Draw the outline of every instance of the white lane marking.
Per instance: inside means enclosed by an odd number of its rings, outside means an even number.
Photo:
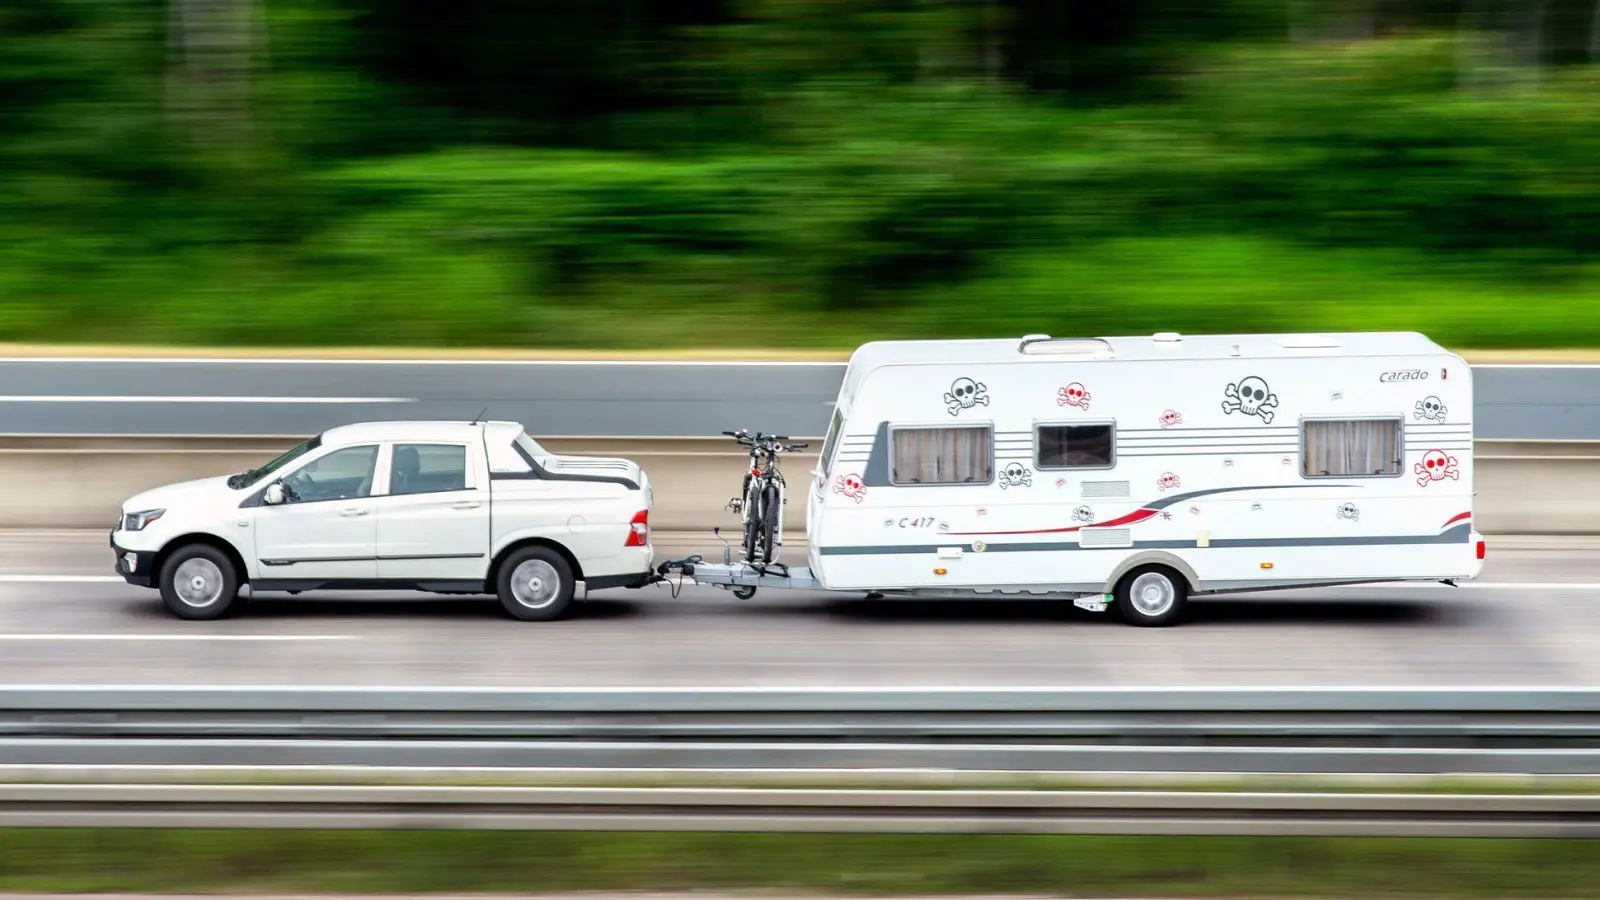
[[[0,574],[0,583],[12,583],[19,584],[42,583],[91,584],[116,583],[124,583],[124,579],[119,576],[91,575],[29,574]]]
[[[200,642],[207,641],[230,642],[291,642],[360,640],[359,636],[310,634],[306,635],[251,635],[195,633],[182,634],[168,633],[145,633],[131,632],[111,634],[35,633],[0,634],[0,643],[33,641],[44,642]]]
[[[169,403],[270,404],[296,405],[305,404],[370,404],[413,403],[418,401],[412,398],[346,397],[180,396],[176,395],[126,396],[51,395],[0,395],[0,403]]]
[[[118,576],[95,575],[13,573],[0,575],[0,584],[60,583],[69,584],[122,584],[125,580]],[[1600,590],[1600,582],[1526,582],[1462,581],[1456,588],[1512,590]],[[1448,585],[1431,582],[1397,582],[1323,587],[1287,588],[1283,590],[1348,590],[1352,589],[1375,590],[1391,589],[1397,587],[1429,589],[1450,589]],[[686,586],[713,587],[715,582],[702,583],[686,577],[683,582]],[[853,591],[841,591],[838,593],[862,593]],[[827,593],[824,589],[814,592]]]

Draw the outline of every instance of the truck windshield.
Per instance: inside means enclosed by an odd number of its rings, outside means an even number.
[[[228,481],[228,487],[236,489],[249,487],[277,471],[284,466],[321,445],[321,436],[317,435],[305,441],[258,468],[250,469],[244,472],[231,476]]]

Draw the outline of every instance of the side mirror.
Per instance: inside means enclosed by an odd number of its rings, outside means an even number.
[[[279,483],[274,483],[266,489],[263,499],[267,505],[278,505],[284,503],[286,498],[284,487]]]

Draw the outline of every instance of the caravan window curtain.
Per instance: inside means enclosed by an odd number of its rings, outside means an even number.
[[[993,430],[988,426],[969,427],[892,428],[890,432],[891,456],[891,482],[897,485],[963,484],[986,484],[993,480]]]
[[[1335,420],[1315,420],[1302,423],[1302,474],[1307,478],[1330,477],[1398,477],[1403,471],[1402,420],[1396,419]]]

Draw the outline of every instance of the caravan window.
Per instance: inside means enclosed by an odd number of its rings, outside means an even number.
[[[1332,477],[1398,477],[1403,471],[1403,451],[1402,420],[1398,418],[1349,420],[1306,420],[1301,423],[1302,475],[1309,478]]]
[[[1045,424],[1036,426],[1035,464],[1037,469],[1077,469],[1112,468],[1115,463],[1115,424],[1110,422],[1099,423]]]
[[[831,471],[833,453],[838,443],[842,429],[843,416],[836,406],[820,455],[819,460],[822,471],[826,474]]]
[[[942,426],[923,428],[892,428],[890,432],[891,482],[896,485],[987,484],[993,480],[993,429],[989,426]]]

